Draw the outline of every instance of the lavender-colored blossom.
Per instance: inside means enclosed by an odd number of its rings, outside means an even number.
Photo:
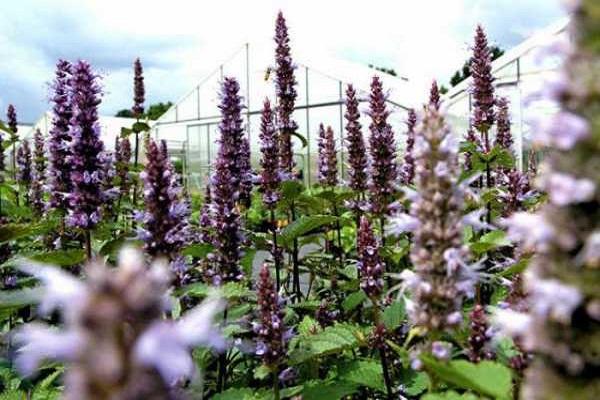
[[[443,361],[447,361],[451,358],[452,350],[452,344],[447,342],[435,341],[431,345],[431,354],[437,359]]]
[[[375,236],[368,219],[363,215],[360,220],[357,243],[358,261],[357,267],[360,272],[360,287],[372,300],[377,301],[381,295],[384,286],[384,282],[383,278],[385,270],[385,265],[379,253],[380,249],[380,245]]]
[[[290,177],[292,176],[295,165],[293,157],[293,148],[292,135],[298,128],[298,124],[294,121],[292,116],[295,105],[297,94],[295,87],[297,83],[294,74],[295,65],[293,63],[290,50],[288,30],[285,19],[281,11],[279,12],[276,20],[275,37],[276,48],[275,53],[275,83],[276,95],[278,99],[276,111],[277,111],[277,116],[276,120],[279,131],[279,145],[280,167],[283,173]]]
[[[31,204],[36,214],[39,215],[43,212],[44,206],[43,198],[44,192],[44,185],[46,177],[46,160],[43,135],[39,129],[36,129],[34,136],[33,167],[33,172],[30,193],[30,198]]]
[[[490,332],[487,318],[484,307],[479,304],[476,304],[469,316],[470,320],[469,324],[470,332],[468,340],[469,344],[468,355],[470,361],[477,363],[483,360],[493,359],[494,355],[490,348]]]
[[[597,398],[600,392],[597,378],[600,323],[599,305],[600,301],[598,264],[594,257],[586,256],[591,245],[599,242],[595,239],[600,231],[600,187],[600,172],[597,161],[600,157],[600,130],[594,116],[600,105],[598,86],[590,83],[597,81],[600,49],[594,45],[600,23],[597,2],[581,1],[574,4],[570,36],[574,44],[563,70],[566,81],[558,113],[544,121],[545,129],[537,132],[533,139],[549,147],[539,179],[550,200],[527,218],[523,215],[510,221],[509,233],[517,231],[525,246],[532,240],[527,237],[541,228],[525,227],[525,222],[544,226],[536,241],[536,251],[524,276],[524,287],[528,295],[526,312],[519,314],[513,313],[507,318],[501,315],[510,334],[520,339],[523,349],[534,354],[534,360],[526,371],[520,397],[528,399]],[[514,330],[515,320],[521,320],[522,330]]]
[[[49,162],[48,177],[49,208],[58,210],[64,214],[68,207],[68,200],[67,196],[72,187],[72,183],[70,175],[71,171],[71,165],[68,161],[70,154],[70,147],[71,137],[69,133],[69,127],[72,114],[72,108],[70,100],[69,88],[69,84],[72,71],[72,67],[70,63],[63,60],[59,60],[56,66],[56,74],[52,86],[53,93],[51,97],[53,117],[49,134],[48,147]]]
[[[17,114],[14,105],[10,104],[9,103],[7,110],[7,125],[11,132],[11,139],[16,139],[16,135],[18,131]]]
[[[441,103],[440,94],[439,88],[436,80],[434,80],[431,85],[429,97],[429,105],[439,111]]]
[[[528,196],[531,189],[528,176],[516,169],[512,169],[505,172],[503,170],[504,180],[504,184],[506,188],[505,192],[499,196],[503,201],[503,216],[508,216],[515,212],[523,209],[524,203]]]
[[[404,160],[401,171],[401,180],[402,184],[407,185],[413,184],[414,180],[414,170],[415,166],[413,152],[414,145],[415,139],[415,129],[417,121],[417,116],[413,108],[408,111],[406,140],[406,145],[405,149]]]
[[[221,114],[221,120],[219,124],[220,137],[218,141],[220,146],[219,151],[222,155],[222,161],[229,170],[231,180],[230,184],[233,190],[232,195],[235,201],[240,201],[242,194],[242,184],[247,185],[248,174],[252,174],[249,168],[249,151],[245,142],[243,120],[241,115],[242,105],[242,99],[239,92],[240,90],[239,84],[235,78],[227,77],[223,81],[219,107]],[[244,196],[248,195],[244,192]]]
[[[497,128],[495,140],[495,144],[501,148],[507,150],[512,153],[513,138],[511,132],[511,124],[509,110],[509,105],[508,100],[504,97],[500,97],[496,102],[497,111],[496,112],[496,126]]]
[[[487,132],[494,123],[495,119],[494,107],[495,101],[492,71],[492,55],[484,29],[479,25],[476,30],[475,40],[472,57],[470,61],[470,71],[472,78],[471,92],[473,99],[473,107],[472,124],[475,129],[479,131],[482,135]]]
[[[318,144],[319,148],[318,167],[318,177],[319,183],[323,186],[335,187],[338,181],[337,174],[337,158],[335,142],[333,129],[329,126],[325,129],[322,123],[320,124],[319,131],[319,140]]]
[[[369,127],[371,134],[369,141],[370,146],[369,150],[371,157],[369,190],[370,192],[370,204],[371,210],[375,215],[382,216],[388,214],[388,208],[395,192],[393,185],[397,178],[396,147],[394,136],[391,126],[387,121],[389,114],[386,105],[386,95],[384,94],[381,80],[376,75],[372,80],[371,84],[369,117],[371,117],[371,123]]]
[[[145,210],[137,214],[136,218],[141,224],[138,229],[138,235],[145,243],[144,248],[151,257],[166,257],[172,262],[176,261],[178,254],[182,247],[188,244],[193,237],[189,219],[190,212],[188,204],[183,197],[181,188],[176,175],[169,159],[165,140],[161,141],[160,145],[151,139],[147,148],[147,163],[140,176],[144,185],[143,193],[144,197]],[[185,275],[181,273],[176,275],[181,283]]]
[[[134,92],[132,112],[135,118],[140,118],[144,112],[145,90],[144,84],[143,69],[141,61],[138,57],[134,62]]]
[[[21,344],[16,361],[17,368],[25,375],[33,374],[42,360],[50,359],[67,362],[64,397],[68,399],[136,398],[163,399],[175,398],[173,385],[194,377],[195,369],[191,356],[192,347],[201,346],[221,348],[223,342],[213,324],[213,318],[223,308],[220,300],[210,299],[187,313],[179,321],[165,320],[163,316],[167,306],[169,275],[163,263],[155,263],[148,269],[144,264],[143,255],[135,249],[123,249],[120,255],[118,268],[114,268],[98,263],[88,265],[87,281],[83,282],[57,268],[37,265],[24,266],[24,270],[41,278],[45,291],[42,302],[51,301],[63,315],[64,327],[59,330],[39,323],[27,324],[16,335],[17,342]]]
[[[465,136],[465,140],[473,146],[475,151],[482,151],[482,145],[481,141],[477,135],[476,135],[474,130],[470,128]],[[470,150],[464,152],[464,165],[466,170],[471,170],[472,166],[472,162],[473,152]]]
[[[367,170],[368,164],[367,152],[360,122],[359,102],[356,96],[356,91],[352,85],[348,85],[346,92],[346,97],[345,101],[346,109],[344,116],[346,123],[345,127],[348,158],[348,165],[349,187],[358,193],[362,193],[366,191],[368,182]]]
[[[243,205],[247,208],[251,206],[252,193],[254,177],[254,173],[251,166],[250,144],[247,137],[243,135],[240,145],[240,150],[238,156],[238,165],[240,169],[239,203]]]
[[[267,264],[263,264],[260,270],[257,286],[258,321],[254,325],[254,331],[257,336],[257,349],[256,354],[260,356],[265,364],[272,367],[276,367],[280,365],[286,353],[287,343],[290,338],[291,332],[286,327],[283,320],[284,314],[283,303],[279,297],[269,271]]]
[[[131,185],[131,178],[129,173],[131,157],[132,153],[131,144],[128,138],[123,138],[121,139],[117,139],[115,147],[115,155],[116,173],[120,190],[121,196],[128,196]]]
[[[71,164],[70,178],[72,182],[72,190],[69,194],[69,215],[67,221],[71,226],[88,230],[94,228],[101,219],[101,209],[106,197],[101,186],[104,180],[101,156],[104,146],[100,136],[100,129],[97,110],[100,101],[101,89],[98,82],[98,77],[92,70],[90,64],[85,61],[80,60],[73,67],[70,82],[70,95],[72,111],[70,135],[72,139],[70,155],[67,161]]]
[[[262,199],[264,204],[268,209],[272,209],[276,204],[279,199],[279,186],[281,181],[281,177],[279,173],[279,167],[277,133],[273,118],[274,118],[273,112],[269,100],[265,99],[263,106],[261,117],[260,135],[261,145],[260,151],[262,156],[260,162],[262,170],[260,176],[260,187],[259,189],[262,194]]]
[[[27,199],[32,179],[32,156],[31,151],[28,140],[24,140],[18,148],[17,153],[17,157],[16,161],[17,165],[17,182],[24,187]]]
[[[462,216],[464,196],[461,185],[458,184],[458,166],[456,146],[444,145],[451,133],[439,111],[428,105],[418,131],[418,140],[425,143],[415,155],[416,167],[416,184],[418,195],[411,205],[410,216],[419,221],[413,232],[413,245],[409,254],[416,271],[403,274],[403,285],[411,294],[411,305],[408,309],[409,317],[414,324],[435,334],[454,329],[460,322],[463,299],[472,295],[475,275],[468,265],[468,251],[462,243]],[[444,165],[445,174],[435,173],[440,165]]]
[[[211,206],[212,208],[211,189],[210,184],[208,181],[205,188],[205,194],[203,199],[203,203],[200,212],[199,222],[200,228],[200,241],[204,243],[210,244],[213,242],[212,225],[212,213]]]

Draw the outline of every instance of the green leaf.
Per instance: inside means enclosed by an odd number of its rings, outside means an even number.
[[[470,247],[473,252],[477,254],[481,254],[500,247],[508,246],[512,243],[506,238],[506,232],[501,230],[497,230],[486,233],[476,242],[471,244]]]
[[[147,123],[139,121],[135,123],[134,123],[131,129],[135,133],[145,132],[149,130],[150,130],[150,126]]]
[[[454,391],[445,391],[447,392],[435,393],[430,393],[423,396],[421,400],[478,400],[479,397],[471,393],[466,393],[460,394]]]
[[[297,199],[304,190],[304,185],[300,182],[296,180],[289,180],[281,183],[281,198],[282,202],[288,204],[293,201]]]
[[[382,392],[386,391],[381,364],[379,361],[371,360],[356,360],[342,367],[339,374],[339,379],[352,383],[356,385],[370,388]]]
[[[41,298],[42,293],[42,289],[39,287],[33,287],[7,291],[5,290],[0,292],[0,310],[11,309],[16,309],[35,304],[37,304]]]
[[[218,393],[211,397],[212,400],[265,400],[269,398],[270,393],[266,394],[264,391],[260,391],[256,389],[252,388],[232,388],[220,393]]]
[[[302,145],[302,148],[306,148],[308,145],[308,140],[302,135],[297,132],[293,131],[292,134],[294,136],[298,139],[299,139]]]
[[[463,360],[459,360],[447,362],[438,361],[428,355],[421,358],[428,371],[447,383],[451,384],[463,389],[472,390],[480,394],[485,395],[500,400],[507,400],[511,398],[510,394],[512,390],[512,378],[510,369],[503,365],[490,361],[486,361],[476,364]]]
[[[337,400],[356,392],[356,387],[352,383],[346,382],[333,382],[325,383],[321,381],[311,381],[304,383],[304,388],[302,392],[302,400]]]
[[[186,256],[190,256],[198,259],[202,259],[206,257],[214,248],[211,244],[203,243],[194,244],[184,247],[181,251],[181,253]]]
[[[253,248],[249,248],[245,249],[244,254],[240,260],[240,265],[247,276],[251,276],[252,274],[253,264],[257,251],[257,249]]]
[[[314,319],[307,315],[302,320],[298,325],[298,327],[297,327],[299,335],[306,336],[311,335],[319,331],[320,329],[320,325]]]
[[[280,235],[280,240],[283,245],[287,245],[291,244],[293,240],[305,235],[313,230],[336,221],[336,217],[328,215],[315,215],[311,216],[303,216],[283,229]]]
[[[290,363],[297,364],[313,358],[320,357],[339,352],[359,346],[357,335],[361,333],[359,328],[355,325],[349,324],[342,324],[338,323],[323,330],[313,335],[306,336],[299,338],[299,347],[290,353]]]
[[[385,325],[387,329],[392,330],[396,328],[401,325],[405,318],[405,307],[403,301],[396,301],[384,309],[382,318]]]
[[[72,249],[70,250],[59,250],[32,254],[26,257],[34,261],[46,264],[58,266],[70,266],[80,264],[85,261],[85,254],[84,250],[80,249]]]
[[[126,138],[132,134],[133,132],[133,130],[129,128],[123,127],[122,126],[120,134],[121,138]]]
[[[254,378],[259,379],[257,380],[262,380],[266,378],[270,375],[272,374],[272,370],[267,366],[264,364],[260,364],[254,371]]]
[[[253,295],[253,292],[246,288],[243,283],[237,282],[230,282],[218,288],[211,286],[201,282],[198,282],[187,285],[176,290],[175,294],[180,297],[186,295],[192,297],[203,298],[208,296],[213,293],[221,296],[226,299],[234,299]]]
[[[8,224],[0,226],[0,243],[19,239],[24,237],[41,235],[53,229],[54,225],[52,220],[40,223],[24,224]]]
[[[517,262],[506,269],[500,272],[498,275],[502,277],[510,277],[514,275],[518,274],[522,272],[526,269],[529,264],[531,257],[523,257]]]
[[[407,381],[404,392],[410,396],[416,396],[420,394],[425,391],[428,387],[430,383],[429,378],[427,374],[423,372],[419,372],[415,373],[411,371],[412,373],[410,377]]]
[[[344,311],[348,312],[353,310],[365,301],[367,297],[363,290],[359,290],[359,291],[352,293],[345,298],[342,304]]]

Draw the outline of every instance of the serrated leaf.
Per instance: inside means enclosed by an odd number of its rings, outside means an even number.
[[[259,379],[257,380],[262,380],[266,378],[270,375],[272,374],[272,370],[267,366],[264,364],[260,364],[254,371],[254,378]]]
[[[75,265],[80,264],[85,261],[85,254],[84,250],[80,249],[71,249],[69,250],[57,250],[53,251],[30,254],[27,258],[34,261],[50,265],[61,266],[71,266]]]
[[[405,318],[405,307],[403,301],[396,301],[384,309],[382,317],[384,324],[387,329],[391,330],[395,329],[402,324]]]
[[[447,392],[435,393],[430,393],[423,396],[421,400],[478,400],[479,397],[471,393],[466,393],[460,394],[454,391],[445,391]]]
[[[419,372],[415,373],[413,373],[408,381],[405,385],[404,393],[410,396],[416,396],[420,394],[425,391],[428,387],[430,383],[429,378],[427,374],[423,372]]]
[[[500,230],[496,230],[487,233],[482,236],[477,242],[471,244],[470,247],[473,252],[477,254],[481,254],[488,251],[501,247],[507,246],[512,243],[507,239],[505,231]]]
[[[356,392],[356,387],[354,384],[347,382],[333,382],[325,383],[321,381],[311,381],[304,383],[304,387],[302,393],[302,400],[337,400]]]
[[[287,204],[297,199],[304,190],[304,185],[300,182],[296,180],[287,180],[281,184],[281,201]]]
[[[425,355],[422,359],[428,371],[447,383],[491,397],[500,400],[509,400],[512,387],[512,378],[510,370],[506,366],[490,361],[486,361],[476,364],[463,360],[459,360],[447,362],[438,361],[433,358]]]
[[[297,364],[313,358],[320,357],[350,349],[358,346],[359,342],[357,336],[361,331],[356,325],[348,324],[342,324],[338,323],[325,329],[316,334],[300,338],[298,348],[291,352],[289,361],[293,364]]]
[[[315,319],[309,316],[305,316],[300,322],[297,327],[299,335],[306,336],[314,334],[320,330],[320,326]]]
[[[352,311],[365,301],[367,297],[363,290],[359,290],[359,291],[352,293],[345,298],[342,304],[342,308],[347,312]]]
[[[318,228],[335,222],[338,218],[328,215],[315,215],[311,216],[303,216],[283,229],[280,235],[280,240],[283,245],[287,245],[291,244],[293,240],[298,238]]]
[[[46,222],[36,224],[8,224],[0,226],[0,243],[18,239],[29,236],[35,236],[43,234],[49,231],[53,228],[53,224]]]
[[[371,360],[357,360],[342,367],[339,374],[339,379],[352,383],[356,385],[370,388],[382,392],[386,391],[381,364],[379,361]]]
[[[211,244],[203,243],[194,244],[184,247],[181,251],[182,255],[189,256],[199,259],[205,258],[214,248]]]
[[[240,260],[240,265],[247,276],[251,276],[252,274],[253,264],[257,251],[255,248],[248,248],[250,249],[245,249],[244,254]]]
[[[37,304],[41,298],[42,294],[42,289],[39,287],[35,287],[31,288],[26,288],[14,290],[5,290],[0,292],[0,310],[11,309],[16,309],[35,304]]]

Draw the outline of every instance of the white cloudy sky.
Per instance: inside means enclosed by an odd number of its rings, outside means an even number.
[[[87,59],[104,75],[105,96],[101,112],[112,115],[118,109],[130,107],[131,87],[131,61],[139,55],[145,64],[149,102],[175,100],[243,43],[269,39],[272,35],[275,15],[280,8],[288,20],[294,48],[302,52],[319,45],[319,51],[330,56],[366,64],[371,63],[389,67],[414,80],[429,81],[435,77],[444,83],[465,60],[476,23],[484,24],[492,41],[508,49],[536,31],[545,27],[564,15],[559,0],[347,0],[343,1],[323,0],[171,0],[167,1],[105,0],[19,0],[0,2],[0,108],[2,114],[8,103],[14,103],[24,121],[34,121],[47,107],[47,84],[51,79],[56,58]]]

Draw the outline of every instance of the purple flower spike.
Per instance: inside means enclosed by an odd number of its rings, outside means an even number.
[[[24,140],[18,148],[16,161],[17,165],[17,182],[21,185],[28,191],[31,184],[32,178],[32,156],[28,140]]]
[[[370,171],[371,180],[369,185],[371,210],[376,216],[382,216],[389,213],[388,206],[392,202],[395,191],[393,187],[397,177],[396,150],[396,146],[394,136],[391,126],[387,121],[389,113],[386,107],[386,97],[383,91],[382,82],[376,75],[371,82],[370,103],[370,107],[369,114],[372,122],[369,127],[371,134],[369,139],[371,160]]]
[[[134,104],[132,108],[132,112],[135,118],[140,118],[144,112],[145,90],[144,83],[143,70],[142,63],[138,57],[134,62]]]
[[[368,219],[364,216],[361,216],[357,242],[357,247],[359,258],[357,266],[360,273],[360,288],[374,301],[378,301],[383,290],[384,284],[383,278],[385,270],[385,265],[380,257],[379,250],[380,246],[371,227]]]
[[[248,188],[248,180],[251,175],[249,160],[249,151],[247,141],[244,134],[243,121],[241,114],[242,106],[242,98],[239,93],[240,88],[236,78],[226,77],[223,82],[219,108],[221,112],[221,120],[219,126],[220,137],[218,141],[220,146],[219,151],[222,155],[224,165],[229,169],[233,193],[234,201],[248,200],[241,197],[249,197]]]
[[[410,109],[408,113],[407,126],[407,135],[405,153],[404,158],[404,162],[402,166],[401,175],[401,182],[406,185],[413,184],[414,178],[415,163],[413,153],[414,144],[415,140],[415,129],[417,121],[417,116],[414,109]]]
[[[415,153],[416,171],[415,181],[418,194],[411,205],[410,216],[419,222],[414,225],[413,236],[413,244],[410,255],[415,271],[406,270],[401,274],[404,281],[403,286],[412,293],[411,304],[408,308],[409,316],[413,323],[430,332],[440,333],[457,327],[461,320],[462,305],[464,298],[473,295],[474,275],[467,266],[468,258],[468,251],[462,243],[463,192],[458,182],[459,171],[457,157],[458,148],[449,144],[455,140],[445,123],[443,116],[433,106],[427,106],[417,134],[416,146],[422,150]]]
[[[293,150],[292,135],[298,128],[297,123],[293,120],[292,116],[295,105],[297,94],[295,87],[297,83],[294,76],[294,71],[295,67],[292,60],[289,42],[288,30],[284,16],[280,11],[276,19],[275,41],[276,45],[275,56],[275,81],[276,95],[278,99],[277,106],[277,123],[279,131],[279,145],[280,167],[286,176],[292,177],[295,164],[293,157]]]
[[[6,167],[5,164],[5,156],[3,143],[4,139],[3,134],[4,133],[0,132],[0,183],[4,183],[4,172]]]
[[[513,138],[511,132],[511,124],[509,110],[509,104],[506,98],[502,97],[497,100],[496,104],[497,108],[496,119],[497,131],[495,140],[495,144],[500,147],[509,151],[512,153]]]
[[[266,263],[261,268],[257,288],[258,320],[254,327],[257,338],[257,355],[261,356],[265,364],[269,366],[278,366],[282,361],[286,353],[287,343],[290,338],[288,331],[283,321],[284,316],[283,305],[275,289],[275,286]]]
[[[71,164],[70,177],[73,187],[69,197],[69,215],[67,221],[71,226],[83,229],[93,229],[101,219],[101,209],[106,199],[102,187],[104,180],[101,155],[104,145],[100,138],[100,127],[98,123],[98,117],[97,108],[100,103],[101,89],[98,82],[98,76],[93,72],[89,63],[80,60],[73,67],[70,82],[70,96],[72,107],[71,127],[70,131],[71,139],[71,153],[67,161]]]
[[[346,112],[344,115],[346,122],[345,127],[349,169],[348,168],[349,184],[350,188],[359,193],[364,192],[367,188],[368,178],[367,174],[368,162],[365,143],[360,122],[360,113],[358,108],[359,102],[356,96],[356,92],[352,85],[348,85],[346,92]]]
[[[33,173],[30,194],[31,205],[37,215],[41,215],[44,208],[43,198],[44,190],[44,184],[46,177],[46,161],[44,145],[44,139],[40,130],[36,129],[34,136],[33,167]]]
[[[72,182],[70,177],[71,169],[71,165],[68,161],[71,151],[70,147],[71,137],[69,133],[69,126],[72,115],[72,109],[69,96],[69,82],[72,71],[72,67],[70,63],[63,60],[59,60],[56,67],[56,74],[52,86],[53,93],[51,98],[53,115],[52,124],[49,134],[48,147],[49,158],[48,181],[49,202],[47,206],[50,209],[60,210],[61,214],[65,214],[68,207],[68,203],[67,194],[71,192]]]
[[[144,248],[151,257],[166,257],[172,262],[176,261],[179,252],[182,247],[190,243],[193,236],[189,222],[190,211],[187,202],[183,199],[180,186],[173,168],[168,157],[165,141],[161,141],[160,146],[151,139],[147,148],[147,163],[144,170],[140,175],[144,185],[144,198],[145,210],[135,217],[142,224],[138,229],[138,235],[145,243]],[[180,271],[175,271],[181,284],[185,274]]]
[[[429,102],[430,105],[437,110],[439,110],[441,104],[440,93],[438,85],[436,80],[435,79],[432,83],[430,91]]]
[[[486,35],[481,25],[479,25],[476,30],[475,43],[473,49],[473,55],[471,59],[470,68],[472,79],[471,93],[473,97],[473,108],[472,125],[480,132],[486,132],[493,125],[495,120],[494,107],[495,101],[494,88],[493,84],[494,80],[491,70],[492,57],[491,52]]]
[[[211,244],[213,243],[212,226],[212,219],[211,202],[212,204],[210,183],[207,183],[205,189],[205,193],[202,206],[200,212],[199,224],[200,226],[200,241],[204,243]]]
[[[279,187],[281,180],[279,172],[277,133],[273,119],[274,115],[269,100],[265,98],[261,118],[260,136],[261,144],[261,151],[262,157],[260,162],[262,169],[260,177],[260,191],[262,195],[263,202],[268,209],[272,209],[279,199]]]
[[[323,186],[335,187],[338,183],[337,172],[337,157],[333,130],[329,125],[326,130],[322,124],[320,124],[319,131],[319,140],[318,177],[319,183]]]
[[[126,196],[129,194],[129,190],[131,186],[131,179],[129,175],[129,171],[132,152],[131,144],[128,138],[117,139],[115,150],[115,154],[116,172],[118,179],[121,196]]]

